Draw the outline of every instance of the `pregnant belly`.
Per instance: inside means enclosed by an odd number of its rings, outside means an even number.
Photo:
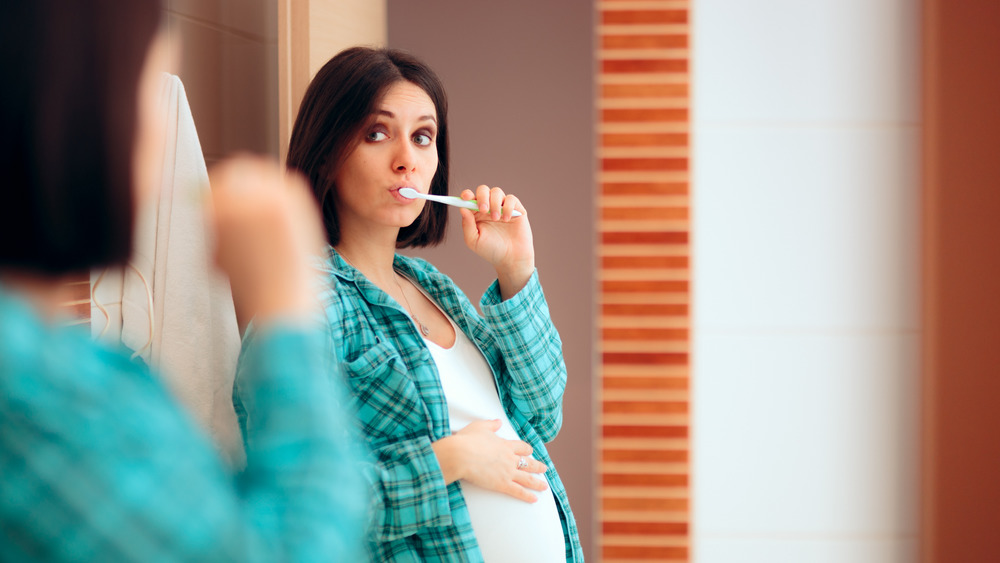
[[[475,534],[486,563],[525,562],[565,562],[565,540],[555,500],[550,488],[543,491],[532,491],[539,499],[534,503],[527,503],[504,494],[482,488],[464,481],[461,485]]]

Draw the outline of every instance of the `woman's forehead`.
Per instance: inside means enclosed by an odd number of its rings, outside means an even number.
[[[428,118],[436,121],[436,106],[427,93],[420,87],[410,81],[398,81],[388,88],[376,108],[377,113],[393,118],[404,118],[417,119]]]

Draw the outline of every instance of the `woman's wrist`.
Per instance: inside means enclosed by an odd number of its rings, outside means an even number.
[[[451,435],[443,438],[432,443],[431,445],[437,459],[446,485],[450,484],[463,478],[463,473],[460,453],[457,441],[459,437],[455,435]]]
[[[516,267],[504,269],[497,268],[497,277],[502,300],[509,299],[517,294],[526,286],[535,270],[534,261],[532,260]]]

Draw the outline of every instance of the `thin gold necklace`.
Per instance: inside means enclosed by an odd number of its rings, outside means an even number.
[[[408,301],[408,300],[398,281],[397,275],[394,269],[394,275],[393,279],[403,297],[404,301],[412,319],[417,325],[422,335],[428,337],[430,333],[429,327],[420,321],[414,312]]]
[[[418,327],[420,332],[423,336],[428,337],[430,333],[429,327],[425,324],[421,322],[414,312],[408,301],[408,299],[400,285],[397,278],[398,275],[394,268],[393,273],[394,273],[393,280],[404,300],[406,308],[409,314]],[[360,272],[360,269],[348,258],[342,252],[338,251],[338,254],[353,267]]]

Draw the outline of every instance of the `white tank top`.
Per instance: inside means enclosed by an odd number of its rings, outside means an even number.
[[[486,563],[565,562],[565,540],[559,515],[551,488],[541,491],[528,491],[538,496],[538,502],[531,504],[497,492],[480,487],[463,480],[460,483],[476,537]],[[438,369],[448,407],[451,430],[457,432],[475,420],[498,419],[503,423],[497,434],[504,439],[520,439],[502,408],[491,369],[479,349],[449,318],[456,335],[455,344],[447,350],[429,340],[425,340]],[[545,479],[544,474],[534,474],[538,478]]]

